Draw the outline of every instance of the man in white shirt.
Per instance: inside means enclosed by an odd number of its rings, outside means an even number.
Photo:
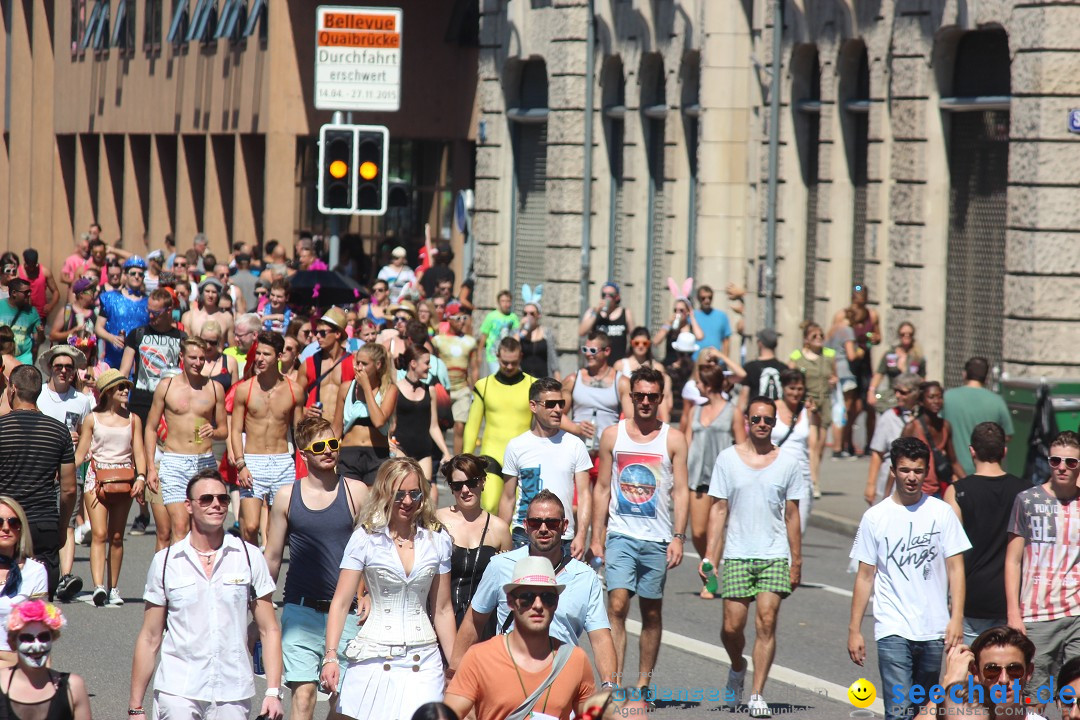
[[[748,439],[719,453],[710,482],[709,495],[716,500],[710,510],[707,537],[707,551],[699,566],[699,574],[705,575],[712,559],[722,559],[723,628],[720,636],[731,662],[724,694],[726,705],[735,710],[741,702],[748,665],[744,659],[745,631],[751,601],[756,604],[753,689],[747,708],[750,717],[771,717],[771,712],[762,694],[776,650],[775,630],[781,601],[799,585],[801,578],[801,524],[798,504],[809,500],[809,485],[804,483],[798,460],[772,443],[772,430],[776,423],[776,402],[767,396],[758,396],[748,401]]]
[[[578,501],[576,526],[573,513],[569,514],[567,527],[563,536],[564,552],[579,560],[584,560],[586,531],[591,521],[591,492],[589,477],[592,462],[583,442],[579,438],[560,429],[565,402],[561,382],[549,377],[538,379],[529,389],[529,403],[533,418],[531,429],[508,442],[503,461],[504,486],[498,515],[510,525],[514,547],[518,548],[528,544],[529,538],[525,525],[528,505],[540,490],[547,489],[557,495],[565,508],[573,507],[574,492],[576,487]]]
[[[964,552],[972,547],[957,517],[948,504],[921,491],[930,459],[930,449],[920,439],[910,437],[895,439],[890,450],[894,491],[890,497],[864,512],[850,557],[860,562],[852,599],[848,644],[849,657],[861,667],[867,654],[861,628],[872,588],[874,600],[875,637],[887,720],[910,717],[914,710],[911,695],[891,693],[894,686],[931,688],[937,681],[943,654],[962,643],[965,588]]]
[[[78,371],[86,367],[86,357],[81,351],[69,345],[57,345],[42,354],[38,360],[38,368],[48,380],[37,400],[38,409],[44,414],[66,425],[71,433],[73,445],[77,448],[83,423],[92,411],[92,402],[89,396],[76,390],[74,384]],[[85,473],[76,467],[76,503],[66,533],[66,541],[60,551],[60,580],[55,594],[62,602],[70,602],[83,587],[83,580],[72,573],[75,553],[75,531],[82,506],[82,495]],[[80,532],[88,532],[88,528]]]
[[[228,489],[216,470],[203,470],[188,483],[186,507],[191,517],[188,536],[155,554],[146,578],[144,622],[136,643],[132,665],[128,716],[145,716],[142,702],[153,671],[155,657],[160,649],[160,662],[154,680],[154,718],[213,718],[217,720],[248,720],[255,689],[252,664],[247,656],[249,607],[255,619],[263,649],[267,689],[258,715],[280,720],[284,717],[281,700],[282,652],[280,629],[271,599],[275,586],[260,550],[223,531],[229,503]]]

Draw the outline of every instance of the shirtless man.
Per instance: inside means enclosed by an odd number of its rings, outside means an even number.
[[[211,448],[212,440],[225,440],[228,433],[223,393],[219,384],[201,374],[205,362],[206,342],[198,337],[186,337],[181,344],[183,374],[160,381],[156,388],[144,432],[145,451],[147,455],[147,484],[152,492],[160,492],[170,519],[172,543],[178,542],[188,534],[190,517],[185,504],[188,482],[201,470],[217,468],[217,462]],[[155,451],[157,447],[157,429],[163,415],[168,428],[160,467],[155,469]]]
[[[200,302],[185,313],[181,319],[181,323],[188,333],[193,336],[200,336],[204,324],[211,320],[217,321],[222,330],[222,336],[233,345],[233,315],[218,307],[224,285],[215,277],[208,277],[199,284],[199,294]]]
[[[261,331],[258,335],[254,358],[254,376],[238,384],[234,399],[233,420],[229,439],[233,458],[242,458],[236,462],[238,483],[241,488],[240,526],[243,539],[255,545],[259,545],[259,531],[263,502],[272,507],[277,491],[295,481],[295,466],[288,442],[289,432],[302,418],[300,390],[279,369],[280,356],[284,348],[284,336],[273,331]]]

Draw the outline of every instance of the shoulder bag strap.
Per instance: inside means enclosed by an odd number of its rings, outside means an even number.
[[[351,355],[347,352],[343,352],[341,357],[329,369],[318,376],[307,385],[304,392],[305,397],[313,389],[320,386],[322,381]],[[321,349],[316,357],[317,357],[321,360]]]
[[[793,432],[795,427],[800,420],[804,407],[804,403],[800,402],[794,414],[793,412],[792,421],[787,432],[781,440],[777,444],[778,447],[783,445],[785,441],[789,439]]]
[[[506,720],[525,720],[530,714],[533,708],[541,696],[553,683],[567,663],[575,646],[569,643],[563,643],[556,652],[550,673],[545,679],[511,714],[507,716]]]

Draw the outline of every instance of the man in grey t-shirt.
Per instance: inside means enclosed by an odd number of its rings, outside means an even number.
[[[801,579],[801,525],[798,506],[800,501],[808,501],[808,487],[803,483],[798,461],[788,455],[781,455],[779,447],[772,443],[771,434],[776,422],[776,403],[768,397],[759,396],[748,402],[749,439],[721,452],[714,466],[708,494],[716,499],[710,511],[706,555],[698,569],[704,575],[711,558],[723,558],[722,595],[724,600],[722,640],[731,662],[723,700],[733,709],[740,705],[747,665],[743,657],[745,629],[751,601],[756,602],[756,634],[753,652],[755,670],[748,710],[750,717],[770,717],[770,712],[762,693],[775,652],[775,629],[781,600],[793,591]]]
[[[906,424],[912,419],[912,413],[918,401],[918,388],[923,379],[914,373],[902,373],[893,380],[891,386],[896,395],[897,406],[884,412],[878,417],[873,435],[869,445],[871,453],[869,470],[864,497],[870,506],[891,495],[891,486],[889,453],[893,441],[900,437]]]

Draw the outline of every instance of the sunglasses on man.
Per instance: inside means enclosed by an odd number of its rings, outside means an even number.
[[[557,407],[564,410],[566,404],[565,399],[559,398],[561,399],[552,399],[540,400],[534,401],[548,409],[553,409]]]
[[[1055,468],[1059,467],[1063,462],[1068,470],[1073,470],[1080,466],[1080,459],[1076,458],[1068,458],[1057,456],[1049,456],[1048,461],[1050,466]]]
[[[528,608],[533,606],[537,597],[539,597],[544,606],[551,608],[556,606],[558,599],[558,594],[552,591],[543,591],[539,592],[533,591],[522,591],[510,594],[519,608]]]
[[[306,452],[310,452],[314,454],[322,454],[328,449],[332,452],[338,452],[340,447],[340,441],[336,438],[332,438],[325,440],[313,441],[308,447],[303,449]]]
[[[526,519],[525,524],[529,531],[535,532],[546,526],[552,531],[560,532],[565,521],[564,518],[540,518],[530,517]]]
[[[215,494],[207,494],[203,494],[194,499],[200,508],[208,508],[216,501],[221,505],[227,507],[230,503],[230,497],[227,493]]]
[[[775,426],[776,422],[775,416],[768,416],[754,415],[749,418],[750,425],[757,425],[763,423],[767,426],[771,427]]]

